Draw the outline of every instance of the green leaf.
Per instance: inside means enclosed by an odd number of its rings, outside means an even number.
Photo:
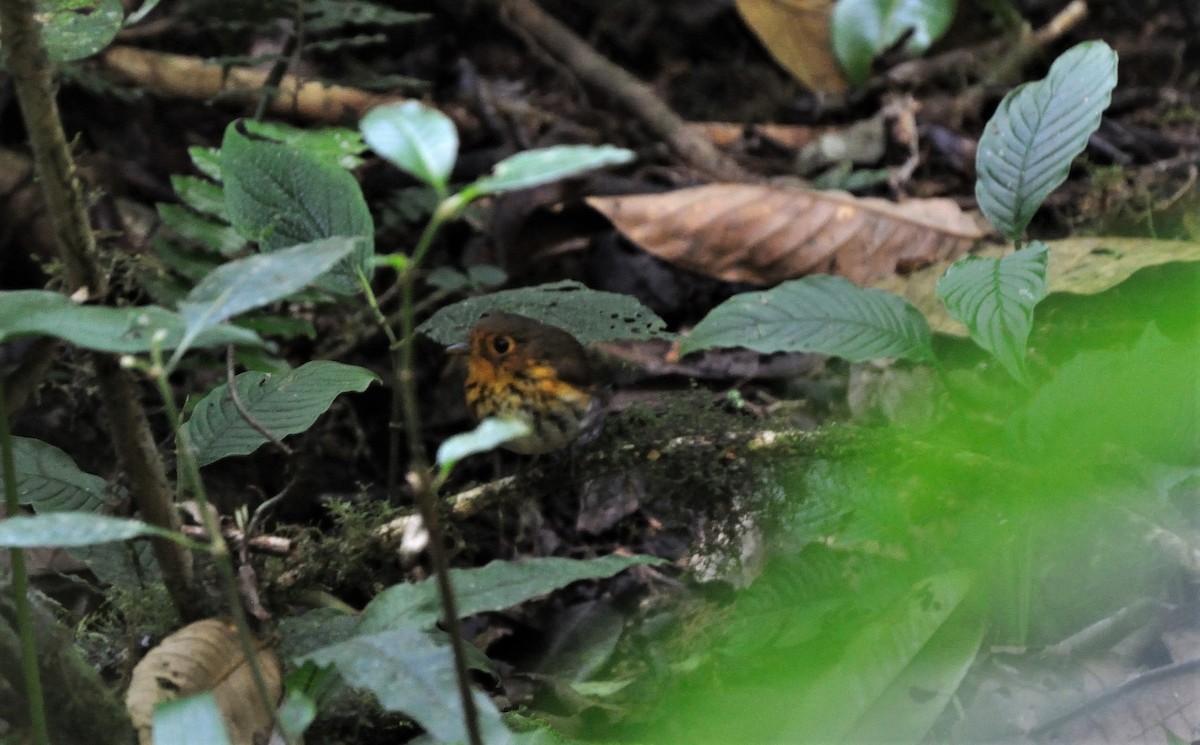
[[[1156,324],[1149,324],[1131,348],[1116,344],[1109,348],[1082,352],[1062,364],[1054,378],[1039,387],[1025,408],[1015,413],[1006,427],[1020,447],[1021,464],[1054,462],[1050,467],[1058,471],[1058,463],[1069,463],[1082,474],[1109,466],[1114,453],[1134,453],[1158,463],[1200,463],[1200,338],[1194,321],[1175,339],[1167,338]],[[1195,308],[1195,288],[1188,297],[1180,299]]]
[[[124,18],[124,10],[119,0],[36,0],[36,17],[42,25],[43,40],[49,57],[53,62],[68,62],[91,56],[108,46],[121,28]]]
[[[955,14],[956,0],[838,0],[833,12],[831,32],[834,52],[851,82],[856,85],[864,84],[870,75],[871,65],[877,55],[891,48],[907,35],[904,48],[913,56],[922,53],[947,30]]]
[[[407,101],[402,103],[387,104],[371,109],[360,122],[360,130],[369,147],[398,168],[434,188],[439,194],[443,194],[457,155],[459,143],[454,123],[439,111],[414,101]]]
[[[79,512],[55,512],[33,516],[16,516],[0,519],[0,548],[30,548],[46,546],[76,547],[153,536],[176,537],[176,534],[136,520]]]
[[[188,148],[188,154],[193,163],[202,174],[216,181],[221,181],[220,150],[216,148],[192,146]]]
[[[438,465],[449,465],[471,455],[489,451],[505,443],[532,433],[532,427],[525,421],[513,419],[501,419],[489,417],[480,422],[472,431],[455,435],[445,440],[438,448],[436,461]]]
[[[338,294],[349,295],[359,292],[359,272],[371,277],[374,228],[370,213],[355,179],[342,168],[296,148],[279,143],[250,139],[240,132],[236,121],[226,129],[221,151],[220,168],[225,187],[226,209],[231,222],[248,239],[256,241],[265,252],[334,237],[357,238],[355,249],[317,286]]]
[[[17,481],[19,503],[33,506],[39,511],[73,511],[100,512],[107,504],[107,483],[100,477],[83,472],[67,454],[57,447],[36,439],[21,437],[13,437],[14,474]],[[4,471],[0,465],[0,475]]]
[[[960,622],[947,621],[889,684],[887,688],[869,707],[850,733],[844,738],[844,742],[903,744],[918,745],[922,743],[954,694],[975,658],[986,627],[981,619],[964,619]]]
[[[451,650],[447,645],[434,643],[425,632],[410,627],[361,636],[317,650],[299,659],[324,665],[333,664],[350,685],[371,691],[385,709],[405,713],[441,742],[466,742],[466,735]],[[490,698],[477,691],[472,691],[485,743],[505,742],[508,738],[499,713]]]
[[[222,717],[214,696],[210,691],[181,698],[163,701],[155,706],[152,728],[154,745],[180,745],[186,743],[204,743],[208,745],[231,745]]]
[[[631,162],[636,157],[632,151],[608,145],[598,146],[564,145],[521,152],[502,160],[495,166],[491,175],[478,180],[464,190],[482,195],[493,194],[538,186],[599,168]]]
[[[67,453],[48,443],[33,438],[13,437],[14,473],[17,485],[19,503],[31,506],[39,513],[73,511],[99,513],[106,508],[109,500],[108,485],[103,478],[81,471]],[[126,546],[104,545],[73,548],[69,552],[73,557],[87,564],[102,581],[115,585],[133,586],[156,571],[148,544],[138,544],[131,549]]]
[[[315,719],[319,707],[340,685],[341,680],[334,666],[321,666],[310,660],[291,672],[285,680],[286,697],[278,710],[278,724],[290,742],[298,742],[306,730]]]
[[[965,597],[971,584],[969,576],[963,573],[948,573],[928,578],[916,584],[907,596],[890,608],[877,620],[860,629],[849,642],[834,665],[817,680],[805,681],[805,689],[793,698],[786,719],[789,723],[778,740],[782,742],[833,742],[852,741],[846,736],[903,675]]]
[[[784,283],[768,291],[739,294],[712,310],[690,333],[681,346],[681,354],[711,347],[745,347],[762,353],[787,352],[816,352],[839,356],[854,362],[878,358],[893,357],[919,361],[932,359],[931,333],[921,313],[900,297],[880,290],[860,288],[844,278],[826,275],[815,275]]]
[[[117,308],[78,305],[60,293],[28,290],[0,292],[0,342],[15,338],[40,335],[56,337],[88,349],[117,353],[142,353],[152,349],[152,337],[160,330],[165,333],[161,346],[164,350],[174,349],[183,337],[185,326],[183,319],[179,314],[157,306]],[[262,345],[261,339],[251,331],[227,325],[220,325],[202,332],[192,341],[191,346]]]
[[[224,256],[230,256],[242,250],[248,242],[233,226],[214,218],[194,212],[181,205],[160,203],[155,207],[162,221],[181,237],[201,244],[216,251]]]
[[[186,324],[185,334],[175,354],[178,359],[193,338],[233,316],[278,300],[312,283],[353,250],[357,241],[351,238],[335,237],[298,245],[267,254],[261,254],[224,264],[202,280],[178,306]]]
[[[976,343],[994,356],[1015,379],[1024,382],[1026,346],[1032,324],[1034,307],[1046,296],[1047,286],[1046,275],[1048,259],[1048,246],[1035,241],[1029,246],[1001,259],[966,257],[953,264],[938,282],[936,292],[952,316],[965,324]]]
[[[330,361],[312,361],[286,373],[275,375],[258,372],[241,373],[233,379],[240,399],[251,416],[279,438],[307,430],[339,394],[349,391],[361,392],[378,379],[375,374],[363,368]],[[225,457],[251,453],[268,440],[244,420],[227,394],[228,384],[222,384],[200,401],[184,427],[199,464],[205,465]]]
[[[635,565],[659,563],[659,559],[647,556],[609,556],[585,561],[554,557],[531,559],[519,561],[494,561],[480,568],[450,570],[461,618],[483,612],[502,610],[561,588],[577,581],[609,577]],[[439,621],[441,611],[435,583],[431,579],[420,582],[397,584],[383,591],[363,610],[358,633],[370,633],[387,629],[413,628],[430,629]]]
[[[1117,55],[1103,40],[1077,44],[1057,59],[1044,79],[1019,86],[1007,94],[987,124],[978,146],[976,196],[981,210],[998,229],[1011,239],[1019,239],[1035,213],[1047,196],[1066,179],[1072,161],[1086,147],[1089,137],[1099,126],[1102,113],[1108,106],[1117,80]]]
[[[568,280],[532,287],[498,292],[465,300],[442,308],[418,327],[418,331],[443,344],[449,344],[463,340],[469,329],[484,312],[501,311],[522,315],[566,330],[584,344],[627,338],[670,338],[665,322],[654,313],[630,296],[591,290],[580,283]]]
[[[209,216],[224,219],[225,215],[225,200],[223,188],[218,184],[208,179],[194,176],[172,175],[171,180],[172,188],[184,203],[196,211]]]
[[[245,120],[245,127],[248,132],[262,138],[272,139],[297,148],[325,162],[336,165],[348,170],[356,168],[365,161],[359,156],[366,150],[366,145],[362,137],[357,131],[342,127],[329,127],[318,129],[303,129],[275,122],[261,122],[253,120]]]

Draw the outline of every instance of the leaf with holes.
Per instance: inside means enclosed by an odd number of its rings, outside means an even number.
[[[374,373],[363,368],[330,361],[312,361],[281,375],[247,371],[235,377],[234,384],[245,409],[261,425],[278,438],[304,431],[313,424],[339,394],[350,391],[361,392],[378,379]],[[199,464],[204,465],[228,456],[249,454],[268,441],[266,437],[244,419],[228,394],[228,383],[215,389],[200,401],[184,427]]]
[[[442,308],[418,327],[417,331],[444,345],[464,340],[468,330],[482,314],[492,311],[501,311],[525,316],[566,330],[584,344],[621,339],[669,338],[665,322],[652,311],[630,296],[592,290],[577,282],[568,280],[531,287],[497,292],[465,300]]]
[[[853,362],[892,357],[920,361],[933,359],[929,328],[920,312],[899,296],[884,291],[862,288],[841,277],[818,275],[784,283],[771,290],[739,294],[714,309],[693,329],[681,346],[681,354],[711,347],[744,347],[763,353],[807,351],[835,355]]]
[[[945,304],[950,314],[965,324],[976,343],[996,357],[1013,377],[1022,382],[1025,378],[1024,358],[1035,306],[1045,296],[1047,287],[1046,276],[1049,248],[1043,243],[1035,242],[1028,247],[1001,259],[967,257],[954,264],[938,282],[937,295]]]
[[[1046,197],[1066,179],[1072,161],[1085,147],[1091,134],[1099,127],[1102,113],[1108,107],[1117,79],[1117,54],[1101,40],[1077,44],[1057,59],[1044,79],[1019,86],[1007,94],[987,124],[978,146],[976,196],[982,212],[1009,238],[1018,239]]]
[[[560,557],[531,558],[518,561],[493,561],[483,567],[450,570],[461,617],[489,611],[500,611],[582,580],[609,577],[636,565],[661,563],[659,559],[647,556],[628,556],[611,555],[587,560],[578,560]],[[357,631],[363,633],[402,628],[432,629],[439,619],[441,610],[435,581],[425,580],[394,585],[378,594],[363,611]]]

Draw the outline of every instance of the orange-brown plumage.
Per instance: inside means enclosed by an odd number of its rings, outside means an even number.
[[[558,328],[515,314],[492,312],[478,320],[469,332],[466,342],[451,348],[467,354],[467,374],[464,390],[467,406],[476,420],[492,417],[521,419],[531,426],[532,434],[507,442],[503,447],[522,454],[544,453],[567,445],[582,437],[589,440],[598,430],[603,405],[583,346],[570,334]]]

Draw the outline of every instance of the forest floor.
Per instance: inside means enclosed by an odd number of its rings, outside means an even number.
[[[811,698],[797,676],[834,690],[859,676],[941,703],[910,742],[1193,741],[1199,721],[1200,482],[1194,441],[1196,395],[1187,361],[1163,377],[1147,330],[1194,342],[1200,289],[1200,7],[1189,2],[1099,3],[1058,30],[1066,0],[1017,3],[1034,37],[1019,38],[984,2],[964,2],[950,31],[915,62],[887,53],[865,85],[840,93],[814,94],[777,64],[729,0],[628,2],[530,2],[404,3],[429,17],[407,25],[315,24],[296,47],[291,3],[165,2],[147,21],[122,31],[104,54],[63,67],[59,100],[111,264],[113,302],[138,303],[156,296],[146,277],[171,275],[154,245],[164,234],[155,205],[178,203],[171,177],[196,173],[187,148],[218,146],[229,122],[254,113],[261,89],[214,93],[195,65],[286,59],[286,73],[342,86],[343,103],[297,111],[281,99],[265,118],[299,127],[350,126],[370,103],[413,96],[452,117],[461,141],[452,181],[470,182],[516,151],[566,144],[617,145],[637,154],[628,165],[481,201],[442,231],[424,268],[422,316],[467,295],[563,280],[634,297],[683,334],[725,299],[813,273],[832,273],[902,293],[923,311],[935,303],[931,280],[964,251],[1004,245],[976,219],[975,150],[986,121],[1012,86],[1042,77],[1056,56],[1081,40],[1102,39],[1119,54],[1119,83],[1098,130],[1028,229],[1074,263],[1038,310],[1029,345],[1046,386],[1080,387],[1076,408],[996,387],[1006,374],[948,320],[931,320],[943,369],[902,363],[851,363],[819,354],[711,350],[682,357],[672,340],[618,341],[594,346],[613,392],[605,427],[596,442],[531,458],[504,453],[471,457],[443,485],[453,566],[537,557],[655,556],[665,560],[464,621],[465,634],[493,663],[477,680],[503,706],[570,736],[672,741],[779,741],[781,710],[797,699],[860,722],[841,736],[872,734],[870,713]],[[364,366],[385,382],[343,397],[286,451],[273,446],[204,467],[204,481],[225,522],[279,494],[249,545],[263,630],[330,598],[359,609],[390,585],[429,578],[428,561],[387,529],[412,511],[409,494],[386,490],[392,390],[389,344],[364,309],[305,301],[284,305],[313,332],[279,339],[278,356],[294,365],[321,358]],[[84,592],[64,577],[61,553],[34,561],[39,583],[87,629],[92,662],[115,682],[174,624],[162,594]],[[85,471],[121,483],[85,355],[67,351],[14,422],[15,433],[56,444]],[[54,254],[23,155],[24,133],[12,98],[0,96],[0,155],[13,182],[0,175],[0,290],[43,288]],[[434,198],[418,181],[369,154],[355,172],[374,219],[377,251],[403,251],[417,243]],[[1088,386],[1107,386],[1105,354],[1152,356],[1115,378],[1131,407],[1193,410],[1193,423],[1162,436],[1095,442],[1072,428],[1128,426],[1089,419]],[[815,184],[901,205],[874,255],[804,253],[827,234],[820,199],[786,191]],[[418,373],[427,449],[472,426],[462,399],[462,370],[437,342],[418,340]],[[388,742],[417,733],[400,717],[357,699],[330,705],[307,742]],[[879,630],[887,613],[903,615],[927,595],[949,603],[942,659],[924,658]],[[1095,449],[1042,469],[1001,448],[1029,432]],[[205,357],[174,376],[180,399],[225,379],[224,361]],[[715,195],[692,211],[676,203],[622,201],[707,185]],[[770,216],[786,215],[797,236],[786,253],[754,231]],[[944,381],[957,381],[977,405],[945,402]],[[932,218],[903,207],[912,200],[943,200]],[[628,72],[630,79],[595,72],[594,53]],[[471,277],[463,286],[436,283],[438,270]],[[385,269],[374,280],[382,296],[395,280]],[[712,729],[672,729],[681,715]],[[23,350],[9,344],[0,363],[18,361]]]

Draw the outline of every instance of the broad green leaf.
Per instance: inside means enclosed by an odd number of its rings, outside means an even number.
[[[349,391],[361,392],[378,379],[375,374],[363,368],[330,361],[312,361],[286,373],[274,375],[258,372],[244,372],[235,377],[234,384],[246,409],[256,421],[279,438],[307,430],[339,394]],[[204,465],[228,456],[250,454],[268,440],[244,420],[227,394],[228,384],[222,384],[200,401],[184,427],[199,464]]]
[[[501,419],[489,417],[485,419],[472,431],[452,436],[443,442],[438,448],[436,461],[438,465],[449,465],[471,455],[489,451],[505,443],[532,433],[532,429],[527,422],[514,419]]]
[[[890,357],[919,361],[932,359],[929,327],[919,312],[899,296],[879,290],[861,288],[844,278],[826,275],[815,275],[784,283],[768,291],[739,294],[712,310],[690,333],[681,346],[681,354],[711,347],[744,347],[760,352],[817,352],[842,357],[853,362]]]
[[[102,478],[82,471],[65,452],[48,443],[33,438],[13,437],[13,456],[19,503],[31,506],[39,513],[72,511],[98,513],[105,509],[109,500],[107,484]],[[100,579],[110,584],[133,586],[156,571],[149,544],[141,543],[133,546],[103,545],[72,548],[69,553],[75,558],[87,564]]]
[[[1102,113],[1108,106],[1117,80],[1117,55],[1104,41],[1089,41],[1072,47],[1055,61],[1044,79],[1019,86],[1007,94],[987,124],[978,146],[976,196],[981,210],[998,229],[1011,239],[1019,239],[1035,213],[1048,195],[1066,179],[1073,159],[1086,147],[1089,137],[1099,126]]]
[[[937,283],[937,293],[951,315],[965,324],[975,342],[994,356],[1016,380],[1024,382],[1026,346],[1032,325],[1034,308],[1045,296],[1047,287],[1046,274],[1049,248],[1043,243],[1035,242],[1026,248],[1000,259],[981,258],[968,256],[955,263]]]
[[[337,236],[357,239],[354,251],[317,285],[336,294],[349,295],[359,292],[359,272],[370,278],[372,269],[373,229],[372,218],[355,179],[344,169],[294,147],[274,142],[250,139],[239,131],[239,122],[234,122],[226,130],[221,150],[220,169],[224,185],[227,213],[234,226],[247,238],[258,242],[264,253]]]
[[[261,122],[253,120],[245,120],[246,130],[256,136],[275,140],[302,150],[322,160],[349,170],[356,168],[364,162],[360,156],[366,149],[366,145],[358,131],[342,127],[327,127],[319,129],[303,129],[275,122]]]
[[[659,559],[646,556],[610,556],[585,561],[554,557],[531,559],[519,561],[494,561],[480,568],[450,570],[461,617],[489,611],[499,611],[566,586],[576,581],[609,577],[635,565],[658,563]],[[387,629],[409,628],[430,629],[438,622],[441,611],[435,582],[428,580],[422,582],[397,584],[383,591],[363,610],[358,633],[370,633]]]
[[[71,457],[57,447],[33,438],[13,437],[14,474],[17,481],[19,503],[33,506],[37,511],[79,511],[96,513],[103,509],[108,501],[107,484],[103,478],[81,471]],[[0,475],[4,470],[0,464]]]
[[[387,104],[374,108],[364,116],[360,123],[360,129],[368,146],[395,166],[432,187],[441,195],[445,193],[447,182],[457,156],[459,143],[456,129],[452,121],[439,111],[415,101],[408,101],[401,103]]]
[[[565,145],[521,152],[502,160],[493,168],[493,173],[474,182],[464,191],[482,195],[493,194],[538,186],[599,168],[631,162],[636,157],[632,151],[612,146]]]
[[[183,319],[179,314],[157,306],[117,308],[78,305],[60,293],[28,290],[0,292],[0,342],[22,337],[42,335],[56,337],[88,349],[117,353],[143,353],[153,348],[152,339],[159,330],[164,332],[161,349],[173,350],[183,338],[185,327]],[[262,345],[261,339],[251,331],[227,325],[220,325],[202,332],[192,341],[191,346]]]
[[[443,344],[451,344],[463,340],[469,329],[482,314],[491,311],[502,311],[526,316],[564,329],[584,344],[621,339],[669,338],[664,321],[634,298],[626,295],[590,290],[580,283],[568,280],[533,287],[502,291],[462,301],[442,308],[418,327],[418,331]]]
[[[155,706],[152,733],[154,745],[232,745],[214,696],[210,691],[181,698],[165,701]]]
[[[79,512],[53,512],[34,516],[16,516],[0,519],[0,548],[31,548],[45,546],[77,547],[150,536],[176,537],[176,534],[136,520]]]
[[[324,665],[333,664],[348,684],[373,692],[385,710],[402,712],[413,719],[437,739],[444,742],[466,742],[466,735],[451,650],[448,646],[436,643],[423,631],[410,627],[354,637],[346,641],[319,649],[300,659]],[[477,691],[473,692],[485,743],[505,742],[508,736],[498,711],[488,697]]]
[[[177,359],[196,336],[237,314],[274,302],[310,284],[328,271],[340,260],[355,249],[356,239],[335,237],[298,245],[266,254],[259,254],[224,264],[202,280],[178,306],[186,324],[186,332],[175,354]]]
[[[895,46],[901,39],[905,39],[905,50],[915,55],[923,52],[947,30],[955,14],[956,0],[839,0],[833,10],[831,31],[834,50],[848,78],[856,85],[864,84],[869,77],[872,63],[877,55]]]

